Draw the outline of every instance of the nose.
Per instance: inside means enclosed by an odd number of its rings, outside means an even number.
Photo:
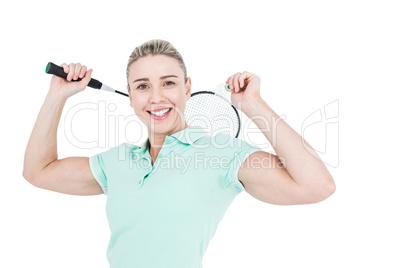
[[[157,88],[156,88],[152,90],[150,101],[152,103],[158,103],[164,101],[165,101],[165,97],[163,91],[161,89]]]

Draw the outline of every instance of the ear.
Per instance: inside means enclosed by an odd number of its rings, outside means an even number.
[[[191,95],[191,79],[192,78],[188,77],[186,83],[186,100],[188,101],[190,99]]]
[[[131,91],[129,87],[129,85],[125,86],[127,87],[127,89],[129,97],[130,102],[130,106],[133,107],[132,104],[132,98]]]

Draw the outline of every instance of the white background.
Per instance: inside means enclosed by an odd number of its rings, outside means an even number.
[[[398,1],[247,1],[65,1],[15,1],[0,5],[1,39],[1,143],[0,252],[0,267],[107,267],[106,250],[110,233],[105,213],[106,196],[78,197],[51,192],[33,187],[22,176],[24,151],[31,131],[48,89],[51,77],[44,72],[47,63],[80,62],[94,69],[93,77],[121,91],[126,90],[125,70],[128,56],[137,45],[154,38],[169,40],[183,54],[194,91],[214,88],[236,72],[249,71],[261,76],[261,94],[277,113],[286,116],[288,123],[301,134],[306,127],[305,122],[322,110],[323,121],[308,125],[305,138],[319,150],[337,184],[337,192],[324,202],[306,206],[276,206],[260,202],[244,192],[237,197],[227,212],[203,259],[204,268],[243,267],[402,267],[402,239],[400,149],[400,101],[396,93],[401,90],[402,50],[402,9]],[[98,133],[99,122],[113,129],[105,120],[110,116],[112,124],[118,115],[127,117],[133,113],[125,96],[88,89],[68,100],[59,127],[59,157],[76,156],[90,156],[127,140],[143,139],[139,125],[132,124],[126,127],[127,133]],[[80,148],[66,138],[65,128],[72,130],[78,139],[90,141],[103,140],[98,147]],[[64,125],[66,112],[83,103],[100,108],[77,113],[70,124]],[[255,134],[253,141],[260,144],[266,143],[262,135]],[[326,104],[332,118],[327,120],[324,115]],[[111,109],[100,112],[101,105]]]

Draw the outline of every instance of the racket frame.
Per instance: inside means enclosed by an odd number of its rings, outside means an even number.
[[[207,94],[216,95],[214,96],[219,97],[230,104],[230,105],[234,111],[237,117],[238,121],[238,129],[236,134],[235,137],[236,139],[239,135],[241,126],[241,122],[239,114],[236,108],[224,97],[211,91],[198,91],[193,93],[192,93],[190,97],[192,97],[201,94]]]

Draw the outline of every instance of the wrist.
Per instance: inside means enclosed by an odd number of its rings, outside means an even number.
[[[247,101],[242,103],[242,107],[241,109],[243,113],[250,117],[254,115],[258,115],[260,112],[262,107],[263,108],[269,108],[268,104],[261,98],[257,98],[259,99],[255,99]]]
[[[68,96],[66,96],[60,92],[55,91],[51,90],[49,90],[47,95],[46,98],[46,99],[52,103],[56,104],[60,104],[64,105],[68,98]]]

